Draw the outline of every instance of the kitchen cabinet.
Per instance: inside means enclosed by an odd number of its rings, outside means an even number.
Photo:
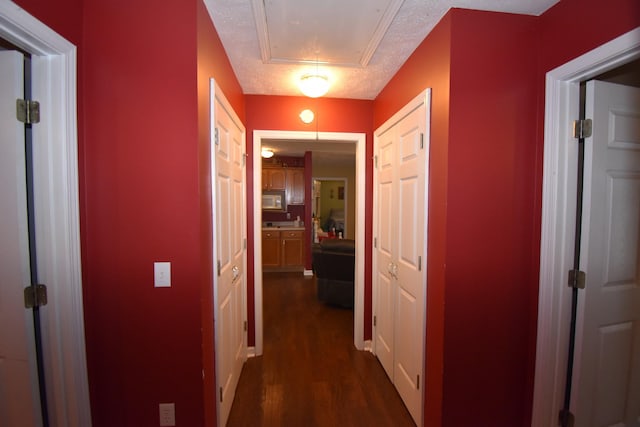
[[[282,248],[281,257],[281,265],[284,267],[304,267],[304,231],[281,231]]]
[[[264,268],[272,268],[280,266],[280,249],[281,245],[280,240],[280,231],[262,231],[262,264]]]
[[[262,230],[262,260],[263,270],[282,271],[296,271],[304,268],[305,253],[304,248],[304,230]]]
[[[286,196],[288,205],[303,205],[305,202],[305,179],[304,168],[286,168]]]
[[[275,168],[262,168],[262,190],[286,190],[286,172],[284,168],[279,167]]]

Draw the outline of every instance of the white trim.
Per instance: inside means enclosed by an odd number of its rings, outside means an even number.
[[[573,243],[575,224],[575,202],[577,144],[573,143],[570,133],[572,121],[579,116],[579,83],[640,57],[640,27],[623,35],[547,73],[546,77],[542,223],[541,234],[539,299],[538,310],[538,329],[532,426],[555,425],[564,397],[564,382],[567,361],[570,301],[570,288],[566,286],[568,271],[573,262]]]
[[[364,262],[365,226],[364,222],[365,204],[365,183],[366,179],[365,164],[366,134],[361,133],[314,132],[254,130],[253,137],[253,163],[254,175],[253,186],[254,208],[253,239],[255,243],[254,250],[254,290],[255,312],[255,346],[257,355],[261,355],[263,351],[263,304],[262,281],[262,251],[261,234],[262,228],[260,211],[262,182],[260,149],[263,139],[288,139],[301,141],[318,139],[356,143],[356,219],[360,218],[363,220],[356,220],[356,231],[355,235],[356,247],[355,259],[356,267],[354,289],[355,293],[354,302],[354,345],[359,350],[364,350]]]
[[[32,76],[33,96],[41,104],[41,122],[34,125],[34,176],[37,253],[39,281],[48,285],[49,304],[41,309],[43,325],[43,341],[50,420],[52,425],[78,426],[91,426],[88,380],[86,361],[81,272],[78,188],[76,64],[76,47],[12,2],[0,1],[0,36],[32,54]]]
[[[249,346],[251,347],[247,347],[247,358],[252,358],[257,356],[256,353],[255,347],[253,346]]]

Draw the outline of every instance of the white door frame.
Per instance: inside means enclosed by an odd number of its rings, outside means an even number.
[[[574,238],[577,176],[577,144],[571,135],[572,122],[579,117],[580,83],[640,57],[640,27],[623,35],[547,73],[546,77],[542,223],[541,232],[538,328],[532,426],[556,425],[564,396],[564,387],[568,348],[571,299],[571,290],[568,286],[568,271],[573,264],[573,242]],[[582,303],[577,309],[582,311]]]
[[[47,285],[49,304],[40,309],[44,324],[43,342],[49,414],[52,425],[91,426],[91,420],[85,348],[80,247],[77,136],[76,47],[11,1],[0,1],[0,36],[32,54],[32,96],[41,103],[41,122],[33,126],[34,176],[37,253],[39,281]]]
[[[365,161],[366,133],[313,132],[254,130],[253,135],[253,177],[254,215],[253,230],[254,250],[254,290],[255,312],[255,355],[261,355],[263,351],[263,333],[262,248],[261,234],[262,230],[261,211],[262,165],[260,151],[263,139],[289,139],[303,142],[307,140],[330,140],[356,144],[356,178],[355,239],[356,243],[355,262],[356,266],[354,288],[355,293],[354,304],[354,345],[359,350],[365,349],[364,334],[364,267],[365,223],[364,219],[365,207],[365,184],[366,178]]]

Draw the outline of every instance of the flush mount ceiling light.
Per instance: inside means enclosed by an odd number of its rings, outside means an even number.
[[[306,124],[307,124],[311,123],[314,119],[314,114],[312,110],[306,109],[299,114],[300,119]]]
[[[270,158],[274,156],[274,151],[271,149],[267,148],[263,148],[261,151],[261,156],[264,158]]]
[[[329,86],[329,82],[327,77],[323,75],[317,74],[307,74],[302,76],[299,82],[299,87],[302,93],[307,96],[313,98],[321,97],[328,92]]]

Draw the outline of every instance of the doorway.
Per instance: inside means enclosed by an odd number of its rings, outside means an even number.
[[[325,232],[332,232],[340,238],[353,239],[353,233],[349,234],[351,230],[348,226],[349,222],[348,195],[348,188],[349,180],[345,177],[316,177],[314,176],[312,180],[312,191],[313,195],[312,202],[312,208],[319,227]],[[312,239],[313,242],[318,239]]]
[[[606,72],[638,59],[640,55],[640,27],[562,66],[547,73],[544,151],[543,199],[537,348],[532,425],[556,425],[559,413],[564,404],[565,382],[569,349],[570,325],[573,289],[567,286],[569,270],[574,262],[573,240],[575,235],[578,179],[578,142],[570,137],[573,120],[580,118],[580,83],[588,81]],[[580,347],[585,305],[583,296],[577,305],[577,336],[576,348]],[[572,398],[570,409],[574,411],[577,406],[575,394]]]
[[[356,218],[364,218],[365,206],[365,153],[366,135],[362,133],[312,132],[278,131],[255,130],[253,134],[253,156],[254,172],[253,177],[254,199],[254,211],[258,212],[261,205],[261,192],[255,190],[262,188],[261,160],[260,153],[263,141],[274,140],[292,140],[301,142],[318,140],[327,141],[337,141],[356,145],[356,205],[354,214]],[[365,227],[364,221],[356,221],[355,230],[356,249],[355,258],[356,267],[354,289],[355,293],[354,304],[354,344],[357,349],[363,350],[365,345],[364,340],[364,261]],[[263,278],[262,265],[262,244],[261,237],[262,225],[260,215],[254,215],[253,234],[255,243],[254,256],[254,290],[255,312],[255,355],[261,355],[263,351],[263,306],[262,283]]]

